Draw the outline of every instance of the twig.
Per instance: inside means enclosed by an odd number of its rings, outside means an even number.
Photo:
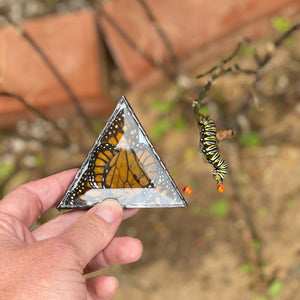
[[[105,18],[107,21],[123,39],[128,45],[129,47],[135,51],[142,57],[151,65],[155,67],[160,70],[163,74],[171,80],[175,78],[177,74],[169,69],[167,66],[162,63],[159,62],[154,60],[152,56],[151,56],[136,44],[127,34],[110,15],[106,13],[104,9],[103,9],[100,4],[99,8],[95,6],[94,2],[91,0],[87,0],[87,1],[93,9],[97,10],[101,16]]]
[[[196,101],[199,103],[193,105],[196,106],[198,112],[201,102],[205,97],[213,82],[217,79],[223,76],[228,73],[236,71],[248,75],[255,75],[255,80],[253,84],[259,81],[259,73],[262,68],[270,61],[273,56],[274,51],[269,51],[264,57],[260,57],[257,52],[253,47],[254,52],[254,56],[257,67],[254,69],[245,69],[239,66],[239,64],[234,64],[224,69],[224,65],[234,59],[237,55],[243,43],[250,43],[250,40],[246,38],[240,40],[236,48],[233,53],[219,63],[203,73],[196,76],[197,79],[201,78],[207,75],[212,74],[210,79],[207,82],[202,88],[200,93]],[[293,26],[286,32],[276,39],[273,43],[275,49],[281,46],[284,40],[288,37],[295,31],[300,29],[300,23]],[[218,69],[220,70],[215,73]]]
[[[202,78],[203,77],[214,72],[217,69],[222,69],[224,65],[233,59],[239,52],[241,47],[245,42],[249,43],[250,41],[250,40],[246,38],[242,38],[238,43],[236,48],[231,55],[224,59],[218,64],[212,67],[212,68],[205,72],[196,76],[196,79]]]
[[[226,58],[216,65],[211,68],[207,71],[197,76],[198,79],[210,74],[211,76],[201,89],[197,99],[193,102],[194,114],[198,124],[199,124],[199,111],[203,100],[206,96],[214,81],[228,73],[236,71],[248,75],[255,75],[255,80],[253,85],[259,80],[261,71],[273,57],[274,51],[269,51],[264,57],[260,57],[254,48],[254,57],[256,64],[256,68],[252,69],[245,69],[239,66],[239,64],[232,64],[231,66],[224,68],[225,64],[231,62],[238,54],[243,42],[249,43],[249,39],[240,40],[235,50]],[[249,239],[251,242],[258,241],[260,244],[262,241],[259,235],[248,208],[243,201],[242,196],[238,188],[233,189],[234,194],[233,199],[236,206],[236,210],[237,216],[245,221],[246,228],[243,232],[244,241],[246,244]],[[284,40],[292,34],[296,30],[300,29],[300,23],[295,25],[273,42],[274,47],[273,50],[281,46]],[[260,276],[262,277],[261,267],[263,266],[263,259],[261,251],[261,247],[250,252],[247,252],[250,259],[252,257],[255,262],[259,267]],[[233,187],[239,185],[232,176],[228,177],[231,178]]]
[[[37,116],[46,121],[50,123],[56,130],[61,136],[64,142],[64,147],[68,146],[70,145],[70,141],[69,138],[61,128],[56,123],[51,120],[44,114],[40,111],[28,103],[24,98],[19,95],[5,91],[1,91],[0,94],[0,96],[3,96],[16,99],[18,101],[23,104],[26,108]]]
[[[293,26],[281,36],[274,41],[274,44],[275,48],[279,47],[285,39],[289,37],[294,31],[299,30],[300,30],[300,23],[298,23]]]
[[[276,39],[273,41],[274,49],[279,48],[286,39],[287,38],[295,31],[300,29],[300,23],[293,25],[288,31],[287,31]],[[263,67],[272,59],[274,51],[270,51],[261,59],[256,55],[257,64],[258,64],[260,70]]]
[[[236,212],[237,216],[243,220],[247,228],[243,229],[244,233],[244,241],[247,245],[247,240],[251,239],[251,246],[250,244],[251,249],[247,249],[248,258],[252,260],[261,268],[264,264],[264,263],[261,251],[261,246],[262,240],[257,230],[254,222],[250,213],[249,208],[245,204],[240,193],[240,189],[234,187],[233,191],[233,195],[232,199],[236,206]],[[233,177],[234,176],[229,176],[232,186],[238,186],[238,184]],[[253,244],[256,240],[260,246],[258,249],[254,249]],[[261,273],[260,271],[260,275],[262,275]]]
[[[169,53],[170,58],[175,72],[176,74],[180,74],[180,68],[179,61],[175,53],[175,51],[167,35],[156,19],[151,10],[149,6],[145,0],[137,0],[139,3],[143,8],[148,18],[153,25],[165,46],[165,47]]]
[[[47,66],[52,72],[54,74],[58,81],[64,89],[68,94],[74,105],[77,111],[84,121],[86,125],[92,133],[93,131],[93,127],[89,119],[86,115],[83,109],[79,100],[69,85],[64,79],[63,77],[51,61],[44,52],[38,45],[33,38],[29,35],[27,31],[25,31],[23,27],[15,22],[8,16],[0,12],[0,16],[1,15],[5,18],[7,22],[13,26],[16,30],[22,34],[22,35],[38,54]]]
[[[25,135],[14,132],[15,133],[10,133],[10,137],[14,138],[18,138],[23,140],[26,141],[35,141],[40,143],[44,146],[48,147],[52,147],[64,149],[67,147],[71,146],[70,145],[69,143],[60,143],[50,140],[41,140],[41,138],[36,137],[29,135]],[[5,132],[0,129],[0,133],[4,133]]]

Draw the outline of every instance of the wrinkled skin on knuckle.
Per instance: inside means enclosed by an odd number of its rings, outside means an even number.
[[[88,219],[85,220],[84,224],[81,224],[81,225],[78,229],[77,233],[83,241],[87,239],[91,241],[97,241],[97,243],[102,245],[108,243],[112,237],[112,233],[111,230],[107,224],[101,220],[98,216],[94,215],[90,215]]]
[[[53,260],[54,263],[62,265],[63,264],[72,264],[74,260],[75,254],[76,254],[73,246],[69,241],[62,236],[52,238],[42,241],[47,252],[44,254],[47,256],[48,260]]]

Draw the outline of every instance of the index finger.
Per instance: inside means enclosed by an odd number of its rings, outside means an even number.
[[[71,170],[67,170],[39,180],[27,183],[18,187],[12,192],[3,198],[0,202],[0,210],[1,212],[15,217],[22,222],[28,227],[30,227],[40,215],[56,204],[66,191],[77,171],[77,169],[73,169]]]

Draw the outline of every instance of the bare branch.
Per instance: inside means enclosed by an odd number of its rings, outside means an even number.
[[[280,46],[284,40],[290,36],[294,31],[299,30],[300,30],[300,23],[298,23],[293,26],[281,36],[274,41],[274,44],[276,48]]]
[[[68,94],[74,105],[79,115],[81,116],[89,130],[93,132],[93,128],[91,123],[89,119],[86,115],[83,109],[79,100],[68,83],[65,80],[58,70],[56,69],[54,65],[49,58],[35,41],[23,27],[15,22],[8,16],[0,12],[0,16],[1,14],[11,26],[12,25],[16,30],[22,34],[22,35],[38,54],[57,79],[58,81],[64,89]]]
[[[291,36],[293,32],[300,29],[300,23],[297,23],[284,33],[276,39],[275,40],[273,43],[274,47],[274,49],[279,48],[288,37]],[[274,51],[269,51],[261,60],[260,58],[259,69],[263,67],[272,59]]]
[[[261,77],[261,71],[269,62],[273,57],[275,50],[282,45],[283,41],[291,35],[296,30],[300,29],[300,23],[292,27],[273,42],[274,48],[262,57],[258,55],[257,51],[253,48],[256,67],[252,69],[244,69],[237,63],[225,68],[225,64],[231,62],[237,55],[243,42],[250,42],[246,39],[239,42],[235,50],[226,58],[216,65],[211,68],[207,71],[197,76],[196,78],[201,78],[207,75],[211,76],[201,89],[197,99],[193,103],[194,113],[198,126],[199,124],[200,113],[199,111],[202,103],[212,85],[215,80],[229,73],[236,72],[242,73],[248,75],[254,75],[255,79],[253,85],[258,82]],[[256,241],[260,244],[262,241],[248,208],[244,201],[239,189],[235,188],[233,191],[233,198],[236,208],[236,213],[238,217],[244,221],[246,225],[243,234],[245,244],[249,244],[249,240],[252,243]],[[260,246],[258,249],[254,250],[251,245],[252,252],[248,250],[248,256],[253,259],[256,264],[260,267],[262,267],[264,263]],[[237,186],[239,184],[233,176],[230,176],[233,186]],[[231,135],[231,131],[224,131],[226,137]],[[259,268],[260,272],[258,276],[262,276],[261,268]],[[256,101],[256,105],[258,105],[257,100]]]
[[[101,6],[101,0],[99,5],[99,7],[95,4],[93,0],[86,0],[95,11],[99,12],[100,16],[101,16],[106,19],[106,20],[115,30],[123,39],[128,45],[128,46],[139,54],[144,59],[151,65],[158,69],[167,77],[171,80],[175,78],[177,74],[171,70],[165,65],[164,64],[154,60],[152,56],[151,56],[136,44],[119,25],[110,15],[106,13],[104,9]],[[99,22],[98,19],[97,22]],[[100,27],[100,25],[97,26]]]
[[[3,96],[16,99],[18,101],[23,104],[26,108],[40,118],[50,123],[53,127],[60,135],[62,138],[64,142],[64,147],[68,146],[70,145],[70,141],[69,138],[61,128],[55,122],[51,120],[44,114],[42,112],[31,105],[25,99],[19,95],[5,91],[1,91],[0,94],[0,96]]]
[[[274,51],[269,51],[265,56],[261,57],[258,54],[256,50],[252,47],[254,53],[254,57],[257,67],[254,69],[246,69],[242,68],[239,64],[234,64],[224,69],[224,65],[233,60],[238,54],[243,43],[250,43],[250,39],[245,38],[240,40],[235,50],[228,57],[223,60],[218,64],[214,66],[207,71],[203,73],[196,76],[197,79],[201,78],[207,75],[212,74],[210,79],[207,82],[202,88],[200,93],[196,101],[199,103],[193,105],[197,112],[199,110],[201,101],[204,99],[213,82],[217,79],[225,75],[225,74],[237,71],[244,74],[249,75],[255,75],[255,79],[254,84],[259,80],[260,70],[272,59]],[[300,29],[300,22],[292,27],[273,42],[274,46],[274,49],[280,47],[284,40],[290,36],[293,32]]]
[[[146,1],[144,0],[137,0],[139,3],[143,8],[148,18],[153,25],[165,46],[166,49],[169,53],[174,70],[175,74],[180,74],[180,68],[179,61],[175,53],[175,51],[168,37],[163,29],[159,23],[156,19]]]
[[[196,79],[202,78],[203,77],[214,72],[214,71],[218,69],[222,69],[224,65],[233,59],[239,52],[241,48],[241,47],[245,42],[248,43],[250,42],[250,40],[246,38],[242,38],[238,43],[236,48],[231,55],[224,59],[218,64],[212,67],[212,68],[205,72],[196,76]]]

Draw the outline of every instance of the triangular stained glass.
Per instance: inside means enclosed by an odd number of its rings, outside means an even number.
[[[58,209],[82,209],[89,208],[98,203],[108,198],[115,198],[119,200],[123,207],[131,208],[146,207],[187,207],[187,204],[171,177],[162,161],[154,148],[137,118],[125,97],[123,96],[118,103],[112,115],[96,141],[61,201],[57,206]]]

